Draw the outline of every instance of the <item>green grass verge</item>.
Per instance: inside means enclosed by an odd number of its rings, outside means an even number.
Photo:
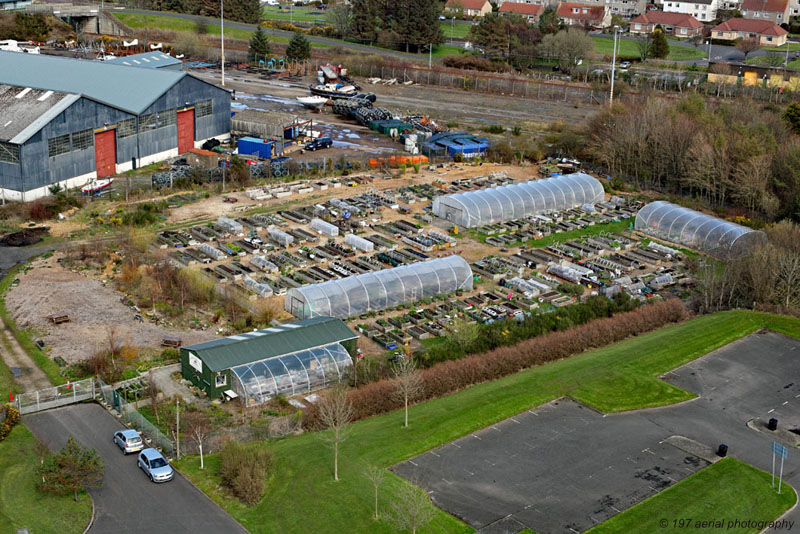
[[[17,266],[9,272],[5,278],[0,283],[0,316],[5,324],[12,333],[24,350],[29,354],[36,364],[44,373],[52,384],[57,385],[66,383],[67,379],[61,375],[59,366],[43,351],[36,345],[33,338],[34,334],[28,330],[17,328],[15,321],[12,319],[5,306],[5,294],[8,289],[20,270],[20,266]]]
[[[499,380],[474,386],[454,394],[414,406],[410,410],[410,428],[402,428],[402,410],[352,424],[350,438],[342,445],[340,457],[340,481],[334,483],[332,473],[332,452],[313,432],[268,443],[276,459],[266,494],[259,505],[251,508],[228,496],[215,474],[220,461],[214,454],[206,458],[206,471],[200,471],[197,457],[187,457],[176,463],[196,484],[253,533],[282,532],[394,532],[391,523],[371,519],[372,486],[362,474],[368,465],[387,467],[560,396],[569,395],[606,413],[671,404],[692,398],[693,394],[657,379],[660,375],[761,328],[768,328],[800,338],[800,320],[746,311],[733,311],[706,316],[623,341],[614,345],[527,370]],[[468,532],[472,530],[448,514],[438,510],[427,532]],[[387,513],[403,480],[389,473],[381,489],[380,509]]]
[[[92,505],[89,496],[82,490],[79,494],[79,502],[74,502],[72,495],[57,496],[39,492],[36,488],[37,477],[36,470],[39,464],[39,458],[36,452],[36,439],[24,425],[18,424],[0,444],[0,534],[13,534],[26,527],[31,534],[40,533],[81,534],[92,517]]]
[[[628,231],[635,219],[630,219],[613,222],[597,224],[582,229],[565,232],[561,232],[549,235],[540,239],[514,243],[507,245],[509,247],[514,247],[524,245],[533,248],[544,248],[556,242],[563,242],[587,236],[593,236],[605,233],[623,233]],[[473,238],[483,243],[491,236],[481,233],[476,230],[469,230],[469,235]]]
[[[151,28],[192,33],[196,33],[196,25],[195,21],[160,15],[139,14],[127,13],[113,13],[118,19],[131,28]],[[254,32],[251,30],[229,27],[226,25],[225,32],[226,38],[249,40]],[[210,21],[207,26],[209,35],[220,35],[220,26]],[[269,35],[270,41],[277,43],[288,43],[289,38],[284,36]],[[311,46],[317,46],[313,42]]]
[[[790,42],[780,46],[770,47],[764,47],[763,50],[770,51],[782,51],[785,53],[788,44],[790,51],[796,51],[800,50],[800,43]]]
[[[674,45],[669,45],[670,52],[666,59],[673,61],[679,61],[698,60],[706,57],[706,53],[701,49],[686,46]],[[637,59],[641,56],[636,41],[621,39],[618,42],[618,57]],[[613,39],[602,37],[592,37],[594,44],[594,51],[598,54],[611,56],[613,52]]]
[[[323,21],[323,24],[327,24],[326,14],[311,14],[312,12],[308,10],[295,8],[291,10],[287,9],[280,10],[276,7],[265,7],[262,12],[263,12],[263,20],[272,20],[290,22],[295,22],[314,23],[319,20]]]
[[[458,39],[463,39],[467,37],[472,26],[471,24],[460,24],[457,20],[455,24],[448,20],[448,21],[440,21],[440,27],[445,38],[445,40],[450,40],[452,31],[452,37]]]
[[[738,519],[762,522],[764,526],[790,508],[798,500],[795,491],[787,485],[780,495],[771,485],[771,475],[733,458],[726,458],[717,463],[701,470],[682,481],[619,514],[590,530],[590,534],[626,534],[632,532],[658,532],[668,529],[672,531],[683,528],[694,533],[708,533],[729,532],[741,534],[757,533],[764,528],[739,528],[732,522]],[[666,526],[659,522],[667,520]]]

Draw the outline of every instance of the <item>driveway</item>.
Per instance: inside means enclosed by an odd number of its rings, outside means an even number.
[[[80,404],[25,416],[23,421],[36,437],[46,442],[52,450],[61,449],[70,434],[86,446],[95,448],[106,462],[104,485],[90,491],[96,510],[96,519],[89,532],[95,534],[137,534],[146,533],[193,534],[247,533],[245,529],[217,505],[179,474],[171,481],[163,484],[153,484],[137,466],[136,454],[125,456],[112,441],[113,432],[125,427],[98,404]]]

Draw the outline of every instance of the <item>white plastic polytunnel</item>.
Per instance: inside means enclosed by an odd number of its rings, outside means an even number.
[[[722,259],[733,259],[745,256],[757,246],[766,242],[766,234],[738,224],[664,201],[657,201],[645,205],[637,214],[635,224],[636,230],[670,242],[677,243]]]
[[[354,234],[346,234],[345,239],[345,244],[349,245],[363,252],[372,252],[374,249],[374,244],[370,241],[360,237]]]
[[[339,383],[346,375],[352,364],[351,356],[342,344],[338,343],[329,344],[289,354],[241,365],[231,368],[234,389],[246,406],[257,405],[267,401],[278,395],[290,396],[307,393]]]
[[[467,192],[440,196],[433,200],[433,214],[462,227],[473,227],[505,221],[523,218],[554,211],[577,207],[602,201],[604,197],[604,190],[601,183],[595,178],[584,173],[576,173],[562,176],[536,180]]]
[[[320,219],[314,218],[311,222],[311,228],[319,233],[323,234],[327,236],[332,237],[338,236],[339,232],[339,228],[336,226]]]
[[[301,287],[289,289],[285,298],[285,309],[297,317],[304,318],[319,316],[330,316],[344,318],[360,315],[373,310],[381,310],[424,298],[459,290],[471,290],[473,286],[473,275],[469,263],[458,255],[454,255],[426,261]]]

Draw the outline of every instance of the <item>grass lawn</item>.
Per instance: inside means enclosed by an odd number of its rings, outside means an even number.
[[[471,24],[464,24],[457,21],[454,25],[450,20],[446,21],[440,21],[440,27],[445,37],[445,42],[449,41],[452,31],[452,37],[457,39],[460,38],[466,38],[472,26]]]
[[[771,486],[771,475],[733,458],[726,458],[696,473],[658,494],[619,514],[590,530],[590,534],[605,534],[639,532],[657,532],[666,528],[658,522],[667,518],[670,530],[684,528],[694,533],[714,533],[723,531],[742,534],[759,532],[759,528],[737,528],[727,522],[739,519],[768,522],[779,516],[797,501],[796,492],[789,486],[779,494]],[[672,523],[675,519],[679,522],[689,520],[688,524]],[[707,523],[722,520],[722,524]]]
[[[18,424],[4,441],[0,442],[0,534],[12,534],[23,528],[28,528],[31,534],[38,533],[81,534],[91,518],[92,508],[90,497],[83,490],[79,494],[79,502],[74,502],[72,495],[56,496],[39,492],[35,487],[37,480],[36,470],[39,464],[39,458],[35,451],[36,439],[23,424]]]
[[[138,14],[126,13],[113,13],[118,19],[131,28],[153,28],[183,32],[196,33],[196,25],[195,21],[159,15]],[[225,32],[226,38],[249,40],[254,31],[237,28],[226,27]],[[207,26],[209,35],[220,35],[220,26],[216,22],[209,20]],[[288,43],[289,38],[283,36],[269,35],[270,41],[277,43]],[[313,42],[311,46],[316,46]]]
[[[278,10],[277,7],[265,7],[263,10],[263,16],[264,20],[274,20],[278,21],[314,23],[320,20],[323,24],[327,24],[326,15],[322,14],[318,11],[311,11],[303,9],[294,8],[290,11],[289,9]]]
[[[508,245],[510,247],[524,245],[534,248],[544,248],[556,242],[564,242],[574,239],[578,239],[584,236],[591,236],[603,233],[620,233],[627,232],[634,223],[634,218],[613,222],[597,224],[582,229],[565,232],[555,233],[537,240],[531,240]],[[474,230],[469,230],[469,234],[472,238],[484,243],[488,237],[492,237]]]
[[[42,350],[34,343],[34,334],[28,330],[24,329],[18,329],[14,321],[6,309],[5,304],[4,296],[20,269],[20,267],[14,267],[0,283],[0,316],[5,324],[11,331],[24,350],[29,354],[36,364],[45,374],[52,384],[57,385],[66,383],[67,379],[61,375],[59,366]]]
[[[371,517],[372,487],[362,473],[370,465],[386,467],[560,396],[567,395],[606,412],[612,412],[670,404],[692,398],[693,394],[657,379],[659,375],[764,327],[800,338],[800,320],[746,311],[732,311],[702,317],[569,358],[527,370],[499,380],[474,386],[454,394],[414,406],[410,409],[410,428],[402,428],[402,410],[352,424],[352,433],[340,450],[340,482],[332,481],[332,451],[312,433],[269,442],[275,461],[267,492],[259,505],[250,508],[231,498],[220,487],[220,479],[215,475],[220,459],[214,455],[206,457],[206,471],[199,471],[199,458],[188,456],[175,464],[195,483],[253,533],[282,532],[394,532],[388,521],[374,521]],[[426,532],[471,532],[470,528],[439,510]],[[388,512],[400,485],[407,483],[388,472],[380,495],[381,511]]]
[[[789,42],[783,45],[772,47],[764,47],[763,50],[772,51],[782,51],[785,53],[787,45],[788,45],[790,51],[796,51],[800,50],[800,43],[794,42]]]
[[[674,61],[678,61],[697,60],[706,57],[706,53],[701,49],[691,47],[675,45],[670,45],[670,52],[666,59]],[[621,39],[618,42],[618,57],[637,59],[641,56],[636,41]],[[601,37],[592,37],[594,44],[594,51],[598,54],[610,56],[613,52],[613,39]]]

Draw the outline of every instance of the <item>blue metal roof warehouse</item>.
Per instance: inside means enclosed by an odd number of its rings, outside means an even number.
[[[79,187],[96,178],[101,178],[184,153],[211,138],[227,136],[230,130],[230,92],[180,71],[161,68],[134,68],[125,65],[36,54],[0,52],[0,188],[6,199],[30,200],[46,195],[49,186]]]

